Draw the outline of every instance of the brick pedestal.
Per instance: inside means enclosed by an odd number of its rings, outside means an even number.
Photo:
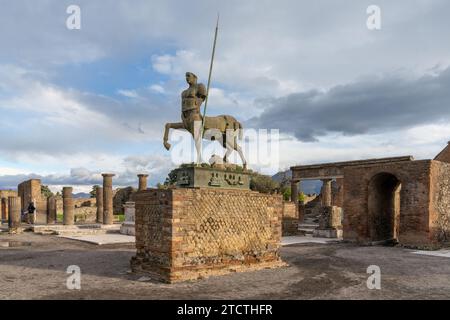
[[[268,195],[250,191],[236,190],[196,188],[163,190],[151,189],[135,193],[136,241],[137,254],[132,259],[131,264],[133,272],[148,273],[152,278],[167,282],[174,282],[195,279],[205,276],[218,275],[230,272],[252,270],[283,265],[279,253],[281,239],[282,197],[278,195]]]

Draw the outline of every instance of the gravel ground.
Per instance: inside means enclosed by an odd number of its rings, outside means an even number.
[[[450,299],[450,258],[411,254],[412,250],[396,247],[360,247],[349,244],[306,244],[285,246],[281,250],[282,259],[288,263],[289,267],[233,274],[177,284],[164,284],[150,281],[142,281],[141,277],[129,273],[129,262],[135,251],[133,244],[99,246],[56,237],[27,233],[20,235],[0,234],[0,299]],[[66,286],[68,275],[65,271],[69,265],[78,265],[82,271],[81,290],[69,290]],[[381,290],[368,290],[366,283],[369,274],[365,272],[369,265],[378,265],[381,269]],[[1,245],[9,240],[18,241],[15,247],[5,247]]]

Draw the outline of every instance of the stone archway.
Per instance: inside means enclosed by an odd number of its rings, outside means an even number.
[[[400,204],[401,182],[395,175],[388,173],[379,173],[372,177],[369,183],[368,190],[368,223],[369,233],[371,241],[377,241],[394,240],[398,239],[400,219]]]

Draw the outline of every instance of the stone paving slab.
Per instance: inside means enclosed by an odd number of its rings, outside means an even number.
[[[133,243],[135,242],[135,237],[126,235],[118,234],[101,234],[97,235],[91,235],[69,236],[58,236],[66,239],[76,240],[91,243],[98,245],[114,244]]]
[[[335,243],[339,241],[342,241],[342,239],[337,239],[323,238],[308,236],[285,236],[287,237],[282,237],[282,246],[284,246],[294,244],[314,243],[325,244],[331,243]]]
[[[450,258],[450,250],[438,250],[436,251],[417,251],[411,252],[414,254],[425,255],[429,256],[444,257]]]

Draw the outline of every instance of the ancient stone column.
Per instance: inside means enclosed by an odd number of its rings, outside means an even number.
[[[323,185],[321,191],[322,206],[326,207],[332,205],[332,186],[331,188],[332,179],[325,179],[321,180],[323,183]]]
[[[1,220],[4,222],[8,222],[8,207],[7,202],[8,204],[8,199],[6,198],[1,198],[0,202],[1,208]]]
[[[54,196],[50,196],[47,200],[47,224],[55,224],[57,220],[57,208],[56,199]]]
[[[291,184],[291,201],[297,204],[298,202],[298,181],[292,181]]]
[[[96,219],[97,223],[103,223],[103,213],[104,209],[103,204],[103,187],[98,186],[96,190],[96,200],[97,210]]]
[[[73,225],[74,223],[74,203],[72,195],[73,188],[71,187],[64,187],[63,190],[63,224],[66,225]]]
[[[147,180],[148,174],[138,174],[139,182],[139,186],[138,191],[143,191],[147,189]]]
[[[10,196],[11,197],[8,197],[8,213],[9,219],[8,224],[10,231],[12,228],[12,230],[16,229],[20,227],[21,219],[21,198],[19,197]]]
[[[109,225],[113,224],[114,217],[113,212],[113,197],[112,182],[112,178],[115,174],[102,174],[103,178],[103,224]]]

